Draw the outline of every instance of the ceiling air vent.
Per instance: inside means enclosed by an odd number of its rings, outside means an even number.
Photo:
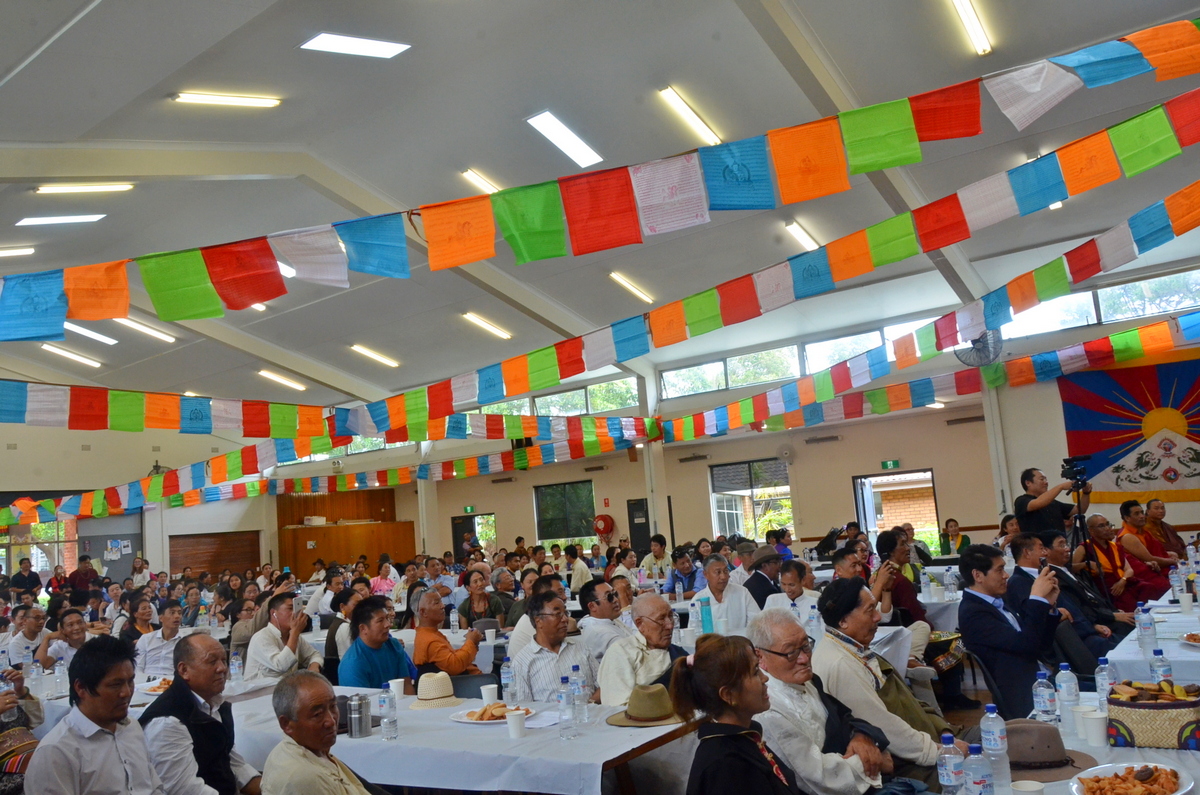
[[[596,466],[585,467],[583,471],[588,472],[605,471],[608,469],[608,465],[598,465]]]
[[[498,478],[491,481],[493,484],[508,483],[516,481],[514,477],[507,477],[505,478]]]
[[[839,435],[829,435],[831,436],[812,437],[804,440],[804,444],[817,444],[840,441],[843,437]]]
[[[945,421],[947,426],[951,426],[971,423],[984,422],[986,418],[982,415],[978,415],[974,416],[950,419]]]
[[[710,456],[706,454],[698,454],[678,459],[679,463],[688,463],[698,461],[708,460]]]

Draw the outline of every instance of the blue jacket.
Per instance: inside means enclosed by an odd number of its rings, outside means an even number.
[[[660,591],[665,594],[674,593],[676,583],[682,583],[684,592],[698,592],[707,587],[707,582],[702,569],[694,565],[691,573],[685,576],[679,574],[677,570],[672,567],[665,583]]]

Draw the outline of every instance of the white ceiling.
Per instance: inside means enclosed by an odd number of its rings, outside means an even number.
[[[605,158],[597,168],[631,164],[692,149],[699,143],[656,94],[673,84],[727,141],[818,118],[845,101],[862,105],[899,98],[1108,39],[1167,20],[1200,16],[1196,2],[1133,4],[1118,0],[975,0],[996,48],[984,59],[970,51],[949,0],[880,3],[874,0],[591,0],[587,3],[376,0],[336,3],[315,0],[10,0],[0,5],[0,247],[34,245],[35,257],[0,260],[0,273],[40,270],[210,244],[473,194],[459,172],[472,166],[505,188],[579,172],[524,122],[550,108]],[[296,281],[263,313],[247,310],[197,324],[165,324],[138,308],[134,316],[168,329],[179,341],[169,346],[107,321],[87,324],[121,341],[112,347],[69,333],[65,346],[103,362],[99,371],[56,360],[33,343],[4,343],[0,369],[16,375],[119,387],[329,404],[392,393],[502,360],[647,309],[607,277],[618,269],[662,303],[769,265],[801,250],[782,225],[796,218],[822,243],[891,216],[902,194],[929,201],[1200,85],[1200,76],[1159,83],[1144,75],[1117,85],[1079,92],[1021,134],[984,98],[984,135],[923,145],[924,163],[853,181],[853,191],[771,211],[715,214],[710,225],[652,239],[647,245],[517,266],[503,242],[489,265],[431,274],[415,246],[409,281],[351,274],[351,290],[337,290]],[[821,338],[895,318],[925,317],[960,303],[964,293],[922,254],[765,317],[651,353],[646,364],[662,368],[799,339]],[[1067,201],[1064,209],[994,226],[951,251],[977,288],[994,288],[1193,180],[1199,155],[1188,152],[1168,166]],[[323,31],[401,41],[413,48],[388,61],[305,51],[297,45]],[[180,105],[167,98],[180,90],[282,96],[281,107],[267,110]],[[94,178],[135,181],[127,194],[35,197],[31,188],[42,182]],[[1197,257],[1197,243],[1186,237],[1123,270],[1180,268]],[[14,227],[26,215],[106,213],[95,225]],[[265,366],[293,373],[310,388],[299,394],[256,375]],[[483,315],[514,334],[507,342],[463,322],[466,310]],[[358,342],[401,361],[389,369],[349,351]]]

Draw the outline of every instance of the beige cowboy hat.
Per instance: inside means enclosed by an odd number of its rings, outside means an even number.
[[[1028,719],[1018,719],[1007,721],[1008,753],[1013,781],[1057,782],[1067,780],[1096,765],[1098,761],[1090,755],[1065,749],[1060,732],[1056,725]]]
[[[606,721],[609,725],[629,727],[650,727],[683,723],[682,719],[676,715],[666,687],[661,684],[636,686],[632,691],[625,711],[611,715]]]
[[[753,556],[750,568],[754,571],[763,565],[763,564],[782,559],[782,555],[769,545],[767,546],[759,547],[755,552]]]
[[[456,706],[463,703],[463,699],[455,697],[451,677],[445,672],[436,672],[422,675],[418,682],[417,699],[410,705],[410,709],[435,709]]]

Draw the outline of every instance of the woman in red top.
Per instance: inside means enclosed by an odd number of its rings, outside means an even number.
[[[67,576],[65,569],[62,565],[56,565],[52,576],[47,583],[47,588],[50,593],[55,594],[61,593],[63,589],[68,586]]]

